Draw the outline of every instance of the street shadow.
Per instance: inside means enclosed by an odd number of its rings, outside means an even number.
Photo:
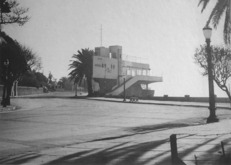
[[[128,143],[123,143],[115,146],[100,150],[96,152],[94,151],[90,151],[86,154],[82,152],[79,152],[65,156],[45,164],[43,165],[64,165],[109,165],[113,164],[114,165],[129,165],[127,164],[136,165],[144,165],[150,161],[164,154],[169,151],[165,151],[161,152],[150,158],[144,159],[140,159],[144,154],[151,151],[157,147],[165,143],[169,140],[167,139],[163,140],[141,143],[133,145],[129,145]]]
[[[222,151],[222,148],[221,143],[220,143],[216,145],[205,153],[205,155],[210,155],[210,153],[215,153],[220,155],[220,159],[219,159],[215,162],[211,163],[211,165],[215,165],[219,164],[220,165],[230,165],[231,163],[231,137],[227,138],[222,140],[222,141],[224,145],[224,151]]]
[[[0,158],[0,163],[1,165],[6,164],[21,164],[37,158],[41,156],[40,154],[34,153],[23,153],[25,154],[21,154],[16,156],[13,155],[6,158]]]
[[[187,119],[177,120],[170,122],[160,124],[148,125],[141,126],[128,128],[127,131],[137,134],[141,134],[154,132],[166,130],[177,128],[179,128],[191,126],[195,126],[202,125],[206,124],[206,118],[189,118]]]
[[[45,165],[147,165],[151,164],[160,165],[171,165],[171,154],[170,150],[169,137],[168,139],[152,141],[140,143],[131,142],[114,143],[114,145],[110,147],[105,147],[85,150],[62,156],[54,160],[44,164]],[[44,156],[40,154],[34,153],[27,153],[3,159],[0,159],[0,164],[16,164],[31,163],[35,159]],[[196,150],[203,146],[214,144],[214,142],[218,137],[206,139],[202,143],[194,144],[190,147],[185,147],[186,149],[180,148],[179,157],[182,158],[190,154],[192,155],[195,154]],[[206,154],[209,155],[217,154],[221,148],[218,143],[208,150],[203,152]],[[218,159],[217,161],[212,160],[208,159],[207,161],[203,160],[197,164],[201,164],[208,163],[212,165],[228,165]],[[179,137],[178,140],[190,137],[195,138],[194,135],[186,135],[183,137]],[[89,142],[88,142],[87,141],[88,145],[92,143],[93,147],[95,142]],[[230,138],[225,140],[227,143],[230,142]],[[165,147],[167,143],[167,148]],[[69,146],[70,147],[73,149],[73,147]],[[78,151],[78,148],[75,149]]]
[[[191,154],[192,156],[192,154],[194,155],[195,154],[195,150],[201,147],[206,145],[211,142],[217,139],[218,138],[211,138],[213,139],[209,139],[205,141],[202,143],[193,145],[193,146],[186,149],[178,153],[179,158],[184,162],[184,159],[183,158],[188,155]],[[171,158],[166,158],[156,164],[157,165],[164,165],[169,163],[170,159]],[[218,150],[212,150],[215,152]],[[210,154],[212,154],[211,152]]]
[[[77,152],[73,154],[68,155],[47,163],[43,165],[47,165],[85,165],[144,165],[148,164],[163,165],[172,165],[171,161],[170,146],[169,144],[169,149],[160,149],[161,145],[168,143],[170,141],[167,139],[161,140],[130,145],[126,143],[118,145],[108,148],[102,150],[94,151],[88,151],[87,154],[81,152]],[[206,140],[205,142],[199,144],[195,144],[193,147],[183,150],[179,155],[180,158],[188,155],[189,154],[193,154],[195,150],[214,141],[216,138]],[[206,152],[213,153],[218,152],[217,145],[216,147]],[[148,158],[144,156],[148,154]],[[216,165],[221,165],[220,163]],[[213,161],[216,162],[218,161]]]

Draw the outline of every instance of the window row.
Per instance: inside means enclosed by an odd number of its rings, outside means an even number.
[[[136,76],[137,75],[150,75],[150,71],[148,70],[134,69],[127,69],[126,71],[126,75]]]

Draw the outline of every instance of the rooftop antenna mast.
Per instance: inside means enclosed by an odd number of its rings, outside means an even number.
[[[101,23],[100,34],[101,46],[102,48],[102,25]]]

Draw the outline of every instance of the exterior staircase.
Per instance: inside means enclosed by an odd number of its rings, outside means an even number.
[[[138,82],[141,84],[148,84],[156,82],[163,82],[162,77],[151,76],[137,75],[138,76],[134,76],[130,78],[125,81],[125,90],[132,86],[133,85]],[[118,96],[122,94],[124,90],[124,83],[121,84],[113,89],[112,91],[106,94],[106,95],[111,96]]]

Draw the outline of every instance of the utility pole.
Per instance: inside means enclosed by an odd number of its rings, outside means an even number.
[[[126,91],[125,84],[126,80],[125,82],[125,77],[123,78],[124,82],[124,93],[123,91],[124,97],[123,102],[126,102]]]
[[[101,23],[100,34],[100,38],[101,48],[102,46],[102,25]]]

